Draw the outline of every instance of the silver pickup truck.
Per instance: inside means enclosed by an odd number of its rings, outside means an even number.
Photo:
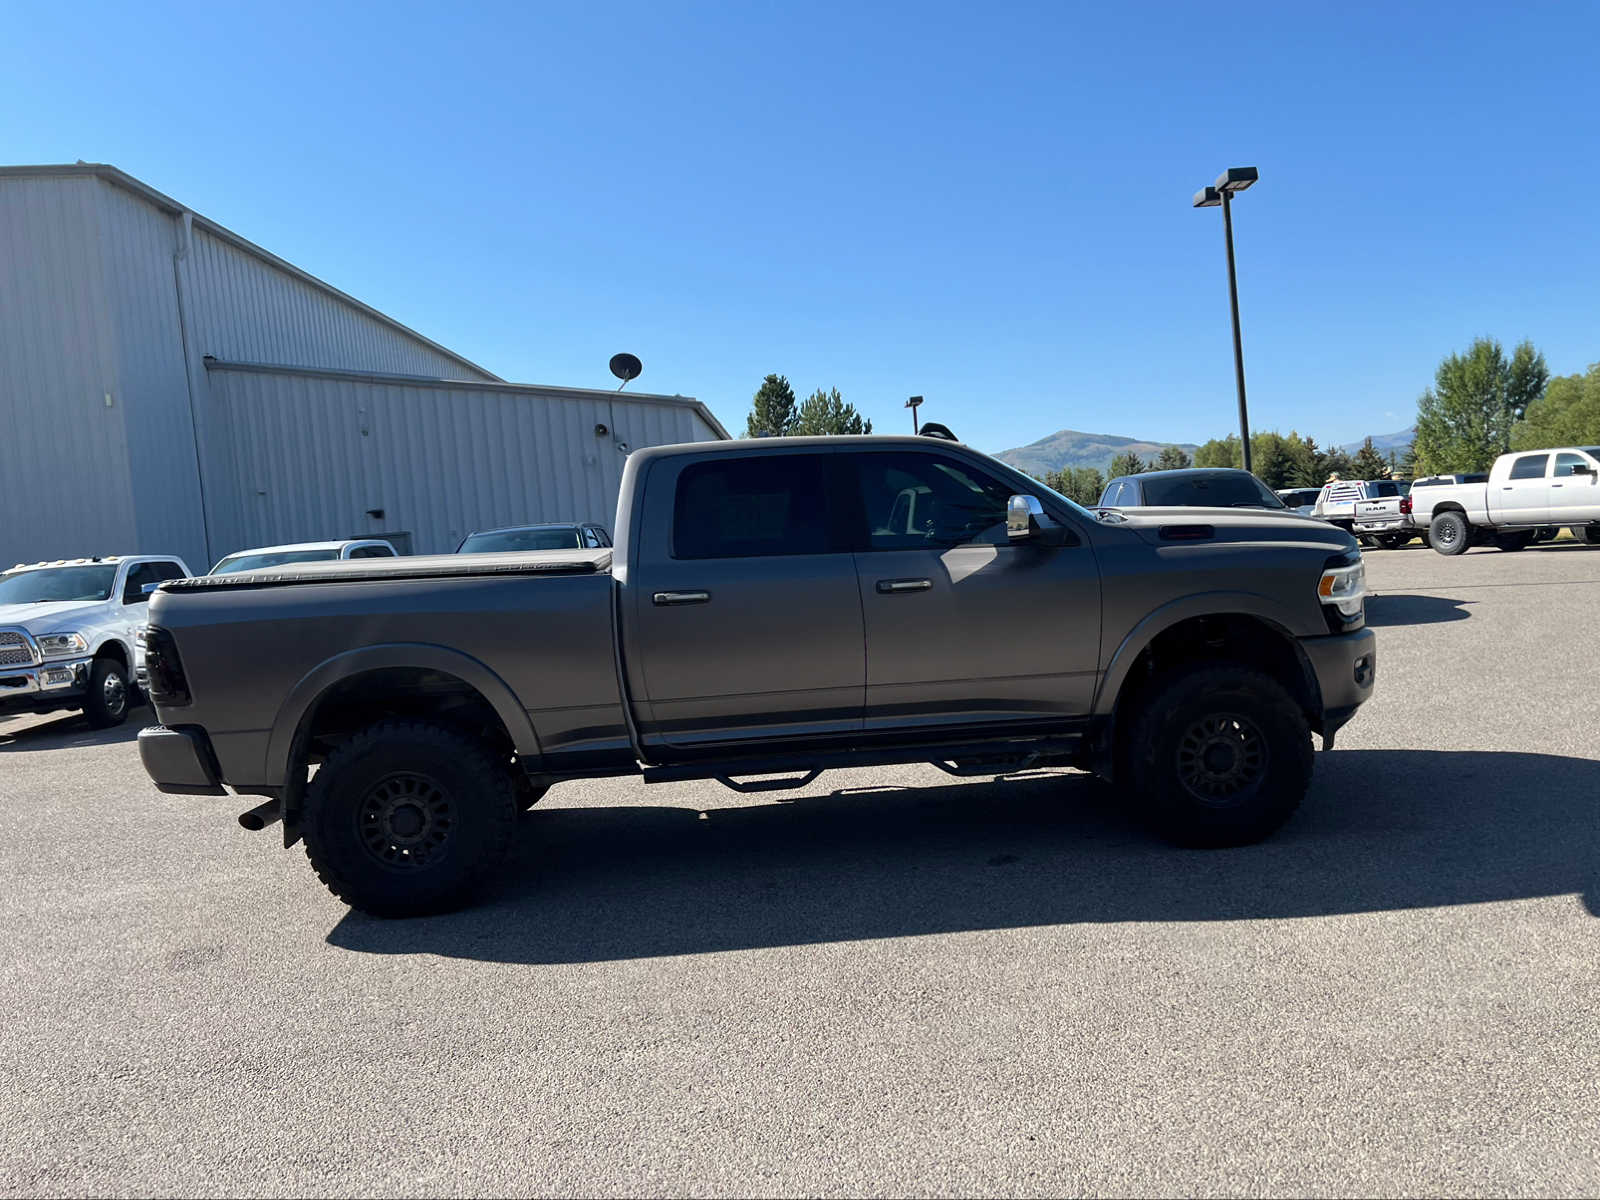
[[[423,913],[458,905],[506,854],[517,815],[557,781],[640,774],[648,783],[715,778],[743,792],[802,786],[826,768],[925,761],[958,775],[992,776],[1039,765],[1076,766],[1115,780],[1157,829],[1183,844],[1233,845],[1265,837],[1291,815],[1310,784],[1313,730],[1327,747],[1374,687],[1375,637],[1365,626],[1363,561],[1349,533],[1285,511],[1149,508],[1093,514],[1023,474],[955,442],[924,436],[756,440],[662,447],[632,453],[622,478],[615,548],[331,563],[168,583],[152,597],[147,653],[149,689],[162,724],[140,734],[142,763],[163,792],[267,797],[239,819],[249,829],[283,821],[285,846],[302,838],[320,878],[347,903],[381,915]]]

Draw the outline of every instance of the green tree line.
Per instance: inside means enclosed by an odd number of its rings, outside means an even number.
[[[873,426],[852,405],[844,401],[838,389],[817,390],[798,404],[792,387],[784,375],[768,374],[755,393],[744,433],[744,437],[870,434]]]

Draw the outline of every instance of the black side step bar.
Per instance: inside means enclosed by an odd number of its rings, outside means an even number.
[[[926,762],[961,778],[1002,774],[1047,762],[1065,764],[1076,756],[1084,743],[1080,734],[1039,739],[995,740],[960,745],[932,744],[843,749],[831,752],[763,756],[644,766],[641,773],[646,784],[714,779],[741,793],[787,790],[809,785],[823,770]],[[782,779],[744,780],[740,777],[782,775]]]

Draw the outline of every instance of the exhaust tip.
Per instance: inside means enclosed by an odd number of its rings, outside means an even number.
[[[281,816],[281,805],[278,799],[274,798],[240,814],[237,819],[241,827],[248,831],[256,832],[264,829],[278,821]]]

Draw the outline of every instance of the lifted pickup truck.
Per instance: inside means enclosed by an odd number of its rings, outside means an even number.
[[[1291,815],[1310,784],[1313,730],[1328,744],[1371,692],[1376,668],[1375,636],[1365,628],[1363,562],[1348,533],[1281,510],[1144,508],[1094,515],[1027,476],[955,442],[923,437],[769,439],[661,447],[632,453],[623,474],[614,548],[307,565],[167,584],[153,598],[147,655],[151,695],[163,724],[140,735],[143,765],[164,792],[268,797],[239,819],[250,829],[283,820],[285,846],[303,837],[311,863],[335,895],[376,914],[420,914],[459,904],[505,855],[517,814],[561,779],[642,774],[647,783],[714,778],[742,792],[802,786],[826,768],[927,761],[964,777],[1067,764],[1115,778],[1161,831],[1184,844],[1229,845],[1263,838]]]
[[[1533,543],[1543,528],[1571,525],[1584,541],[1600,542],[1600,447],[1568,447],[1500,455],[1493,464],[1487,482],[1468,482],[1412,489],[1410,518],[1427,532],[1429,544],[1439,553],[1452,556],[1463,553],[1474,544],[1490,544],[1506,551],[1520,551]]]

